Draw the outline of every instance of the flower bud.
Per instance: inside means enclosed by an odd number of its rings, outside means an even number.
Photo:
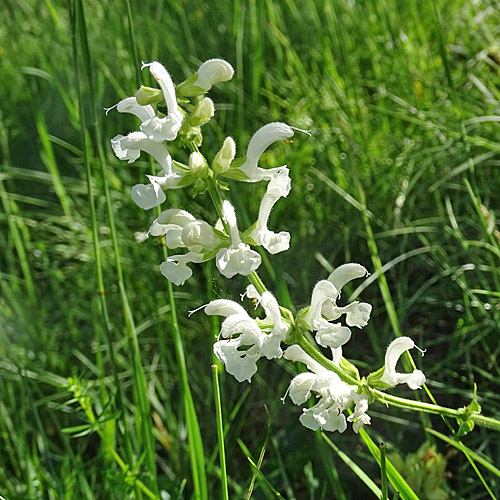
[[[135,95],[137,103],[143,106],[149,104],[162,103],[165,99],[163,93],[160,89],[148,87],[142,85],[138,90]]]
[[[225,172],[229,169],[230,165],[234,158],[236,153],[236,146],[234,141],[231,137],[227,137],[224,141],[222,147],[215,157],[213,164],[213,169],[216,174],[220,174]]]
[[[205,177],[208,171],[208,167],[207,163],[205,159],[201,154],[197,152],[193,152],[190,156],[189,161],[189,166],[191,173],[198,177]]]
[[[191,115],[190,120],[190,124],[195,127],[205,125],[214,115],[214,103],[210,98],[206,97],[199,101],[196,105]]]

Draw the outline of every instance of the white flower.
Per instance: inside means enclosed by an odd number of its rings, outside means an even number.
[[[272,176],[260,205],[257,225],[250,235],[250,236],[258,245],[262,245],[268,251],[273,254],[288,250],[290,243],[290,233],[282,231],[278,233],[268,230],[267,225],[271,210],[278,199],[282,197],[286,197],[290,191],[290,183],[289,170],[285,167]]]
[[[350,340],[351,332],[349,328],[341,326],[341,324],[333,324],[322,317],[322,309],[325,302],[334,300],[338,297],[338,292],[336,288],[330,281],[322,280],[316,284],[312,294],[310,309],[304,319],[306,323],[312,331],[317,331],[316,336],[316,340],[322,347],[330,347],[336,350]]]
[[[158,206],[166,200],[166,196],[158,183],[152,179],[151,180],[150,184],[138,184],[132,187],[132,199],[141,209],[148,210],[157,206]]]
[[[260,266],[261,258],[257,252],[251,250],[249,246],[241,241],[237,225],[236,217],[233,206],[226,199],[222,206],[223,217],[229,227],[231,240],[231,245],[227,248],[223,248],[216,254],[216,264],[221,274],[230,279],[237,274],[246,276],[250,274]]]
[[[206,91],[209,91],[215,83],[227,81],[231,80],[234,74],[234,71],[231,65],[226,61],[222,59],[211,59],[204,62],[199,68],[197,72],[197,80],[192,84]]]
[[[368,322],[372,308],[371,304],[365,303],[360,303],[356,301],[344,307],[338,307],[336,304],[336,297],[332,297],[332,301],[325,301],[322,308],[322,314],[330,321],[340,318],[342,314],[346,314],[346,323],[350,326],[355,326],[362,329]],[[349,263],[341,266],[334,270],[330,275],[328,279],[338,291],[339,296],[342,288],[345,284],[354,279],[364,277],[368,275],[367,270],[362,265],[354,263]]]
[[[342,381],[338,375],[321,366],[308,355],[297,345],[293,345],[284,352],[285,359],[303,362],[313,372],[301,373],[290,382],[289,393],[294,404],[299,405],[304,404],[310,396],[312,391],[317,393],[318,403],[310,408],[303,409],[303,413],[299,419],[303,426],[313,430],[321,429],[331,432],[335,431],[344,432],[347,426],[346,418],[343,412],[350,406],[352,402],[361,400],[360,396],[354,392],[354,388]],[[364,413],[365,406],[357,407],[360,423],[369,423],[369,417]],[[356,431],[360,428],[355,422]]]
[[[263,180],[270,180],[273,174],[278,173],[283,167],[268,169],[263,169],[258,167],[259,160],[264,151],[274,142],[292,137],[294,134],[293,128],[284,123],[278,122],[274,122],[266,125],[259,129],[253,136],[249,143],[245,161],[238,169],[245,174],[248,178],[243,180],[246,182],[257,182]]]
[[[127,160],[132,163],[139,158],[141,150],[153,156],[162,168],[161,175],[157,176],[149,175],[145,176],[150,180],[150,184],[138,184],[132,187],[132,199],[139,206],[144,209],[149,209],[158,206],[165,200],[165,196],[159,187],[166,189],[180,188],[181,181],[188,172],[174,166],[172,159],[167,148],[164,144],[151,140],[142,132],[131,132],[127,136],[117,135],[111,141],[112,147],[117,157],[122,160]]]
[[[287,327],[282,321],[277,301],[271,293],[266,291],[261,295],[261,303],[266,313],[265,322],[272,322],[272,329],[269,334],[262,330],[256,320],[252,319],[241,305],[229,300],[221,299],[210,302],[205,308],[205,313],[209,315],[221,315],[227,317],[222,324],[219,339],[214,345],[214,352],[220,361],[226,366],[226,370],[240,382],[246,380],[250,382],[257,369],[256,363],[262,357],[269,359],[280,358],[283,353],[280,346],[280,342],[285,339]]]
[[[143,121],[141,125],[141,131],[147,135],[149,139],[160,142],[165,140],[170,141],[175,139],[183,121],[183,114],[178,110],[174,85],[168,72],[163,65],[155,61],[151,63],[145,64],[141,67],[149,67],[151,73],[158,82],[163,93],[168,112],[167,116],[163,118],[159,118],[155,116]]]
[[[360,428],[364,425],[370,425],[371,421],[371,417],[365,413],[368,409],[368,401],[367,397],[363,395],[353,394],[353,398],[355,402],[355,408],[353,413],[349,416],[347,418],[348,421],[353,423],[353,429],[355,433],[358,433]]]
[[[199,263],[204,261],[204,255],[193,252],[188,252],[187,254],[181,255],[175,255],[167,258],[167,260],[160,265],[160,271],[167,279],[179,287],[184,284],[186,280],[192,276],[192,270],[186,265],[189,263]]]
[[[412,389],[419,389],[424,384],[426,379],[424,374],[419,370],[414,370],[411,374],[405,373],[398,373],[396,370],[396,366],[399,359],[403,353],[415,347],[414,341],[408,337],[399,337],[389,344],[385,357],[385,367],[384,372],[380,380],[385,383],[391,386],[394,386],[398,384],[405,383]]]

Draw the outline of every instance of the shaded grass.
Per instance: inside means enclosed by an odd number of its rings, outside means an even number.
[[[152,216],[135,207],[128,197],[131,184],[140,182],[149,165],[143,161],[130,165],[116,161],[106,140],[136,127],[132,118],[112,113],[106,118],[101,109],[136,91],[140,60],[161,60],[178,82],[191,73],[202,60],[220,55],[235,65],[236,79],[210,92],[218,107],[217,120],[205,133],[204,152],[217,151],[225,133],[234,136],[242,153],[253,130],[274,119],[312,130],[314,137],[296,136],[293,145],[277,144],[263,157],[263,165],[289,164],[294,191],[274,209],[270,226],[292,232],[292,250],[270,258],[272,269],[261,274],[283,302],[289,297],[297,308],[307,304],[313,284],[327,274],[323,261],[333,266],[352,260],[370,267],[374,253],[363,216],[368,215],[385,278],[394,309],[391,318],[374,280],[361,297],[375,306],[371,324],[345,348],[368,372],[382,365],[385,346],[393,338],[394,324],[428,350],[420,364],[439,403],[457,408],[469,403],[475,381],[485,415],[498,415],[500,235],[496,219],[499,203],[498,122],[481,120],[499,113],[498,14],[492,1],[479,3],[281,1],[235,1],[230,9],[196,2],[131,2],[131,19],[123,2],[85,2],[90,55],[87,64],[94,76],[88,126],[101,131],[82,140],[82,113],[78,108],[77,76],[71,49],[71,28],[67,8],[58,2],[7,4],[0,39],[2,51],[0,192],[2,203],[0,242],[1,406],[3,495],[9,498],[126,498],[132,486],[106,455],[96,434],[72,439],[61,430],[86,422],[57,377],[75,376],[88,387],[98,415],[107,407],[105,394],[112,395],[111,408],[118,408],[117,387],[123,391],[123,410],[117,417],[117,445],[126,449],[125,428],[136,428],[133,389],[139,383],[132,367],[121,289],[123,285],[133,315],[149,405],[156,416],[147,420],[146,431],[153,434],[158,487],[175,496],[193,492],[179,369],[173,338],[174,325],[163,279],[156,270],[164,251],[156,242],[136,243],[134,233],[148,228]],[[260,456],[269,421],[274,435],[260,468],[265,479],[286,497],[306,498],[361,497],[364,491],[356,476],[318,442],[308,448],[312,435],[297,422],[299,409],[280,403],[293,371],[289,366],[263,362],[250,388],[221,373],[222,410],[225,420],[230,498],[245,498],[254,471],[236,442],[241,438],[254,458]],[[220,490],[217,437],[210,373],[213,324],[200,314],[187,319],[187,311],[215,297],[236,298],[246,283],[238,278],[227,282],[199,267],[185,287],[173,289],[191,389],[205,446],[207,484],[214,497]],[[373,432],[401,454],[413,452],[426,437],[415,416],[374,406]],[[450,495],[455,498],[484,498],[486,493],[464,456],[449,456]],[[253,222],[264,187],[234,185],[231,193],[242,219]],[[374,480],[380,472],[355,435],[331,437]],[[463,442],[497,464],[500,460],[497,436],[478,428]],[[169,193],[168,203],[215,222],[209,204],[185,191]],[[99,317],[93,242],[97,231],[110,328]],[[130,464],[139,463],[138,477],[145,475],[142,439],[132,431]],[[88,187],[95,199],[95,217],[90,213],[85,176],[86,162],[95,174]],[[254,498],[275,498],[263,480],[257,479]],[[498,479],[481,468],[491,491],[499,495]],[[438,433],[448,431],[434,416],[430,423]],[[116,245],[112,240],[111,212],[116,226]],[[109,185],[108,205],[105,199],[104,179]],[[123,275],[116,274],[117,254]],[[451,453],[438,441],[440,451]]]

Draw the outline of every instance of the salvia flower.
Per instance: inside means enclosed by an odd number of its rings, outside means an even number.
[[[404,352],[416,347],[414,341],[408,337],[400,337],[391,342],[386,352],[384,366],[385,366],[383,374],[380,381],[390,386],[395,386],[399,384],[406,383],[411,390],[419,389],[425,382],[426,378],[422,371],[419,370],[415,370],[411,373],[397,373],[396,368],[397,362]]]
[[[229,228],[231,240],[231,245],[227,248],[223,248],[216,254],[216,264],[221,274],[230,279],[237,274],[247,276],[257,269],[261,263],[261,255],[250,249],[249,245],[242,242],[238,229],[234,207],[226,199],[222,206],[223,217]]]
[[[268,220],[272,209],[277,200],[282,197],[287,197],[290,191],[290,180],[288,168],[284,167],[272,176],[260,205],[258,220],[255,229],[250,233],[250,237],[259,245],[262,245],[269,253],[274,254],[288,250],[290,243],[290,234],[284,231],[277,233],[270,231],[267,227]]]
[[[303,409],[302,414],[299,419],[303,426],[313,430],[337,431],[341,433],[347,429],[347,422],[343,411],[348,409],[353,402],[356,404],[355,411],[348,421],[357,421],[352,425],[356,433],[362,425],[370,423],[370,419],[366,412],[368,408],[368,402],[366,398],[356,393],[355,388],[343,382],[337,374],[328,370],[315,361],[297,345],[293,345],[284,352],[284,358],[291,361],[305,363],[310,371],[298,375],[291,381],[288,392],[294,404],[303,405],[315,391],[318,402],[312,407]]]
[[[342,287],[351,280],[362,277],[368,274],[365,268],[359,264],[352,263],[343,265],[333,271],[327,280],[322,280],[317,283],[313,290],[311,301],[311,305],[304,318],[305,325],[312,331],[316,331],[316,340],[319,345],[331,348],[334,364],[338,365],[342,355],[342,346],[351,339],[351,330],[340,323],[331,322],[345,314],[347,325],[361,328],[367,324],[372,308],[371,304],[354,302],[344,307],[336,306]]]
[[[226,61],[222,59],[210,59],[201,64],[196,73],[178,86],[177,91],[178,95],[187,96],[195,96],[209,91],[215,83],[231,80],[234,74],[234,71],[231,65]]]
[[[141,131],[145,133],[150,139],[157,141],[171,141],[176,138],[183,121],[183,114],[178,110],[176,95],[174,85],[170,76],[167,70],[161,63],[155,61],[143,65],[142,67],[149,67],[151,73],[158,83],[163,93],[168,112],[166,116],[162,118],[155,116],[146,121],[141,124]]]
[[[262,180],[271,180],[273,174],[277,173],[284,167],[280,167],[268,169],[263,169],[257,166],[261,156],[270,145],[277,141],[287,139],[294,135],[294,130],[289,125],[279,122],[274,122],[266,125],[261,128],[254,134],[249,143],[245,160],[243,164],[237,168],[244,176],[240,179],[246,182],[258,182]]]
[[[231,300],[220,299],[210,302],[205,308],[205,314],[210,315],[219,315],[227,317],[222,323],[218,341],[214,345],[214,352],[219,360],[225,365],[227,372],[234,376],[239,382],[246,380],[250,383],[252,377],[257,371],[257,362],[262,356],[268,359],[279,358],[284,354],[279,344],[286,338],[287,327],[281,318],[278,304],[272,293],[265,291],[260,298],[260,302],[266,313],[266,317],[264,321],[252,319],[241,305]]]

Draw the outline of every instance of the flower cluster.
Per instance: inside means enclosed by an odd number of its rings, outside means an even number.
[[[272,254],[288,250],[290,242],[290,233],[283,231],[277,233],[267,228],[271,210],[279,198],[288,196],[290,189],[289,169],[285,166],[268,169],[259,168],[259,161],[262,154],[272,143],[292,137],[295,129],[281,122],[269,123],[257,131],[249,142],[246,155],[236,159],[236,146],[232,137],[226,137],[211,166],[199,151],[202,141],[201,127],[214,116],[214,104],[205,94],[215,83],[230,80],[234,72],[229,63],[220,59],[212,59],[202,64],[196,73],[176,88],[167,70],[157,61],[145,65],[159,84],[160,89],[141,87],[136,96],[123,99],[115,106],[119,112],[133,114],[141,120],[140,131],[134,131],[125,136],[119,134],[110,141],[117,158],[133,163],[145,152],[152,156],[160,167],[160,172],[147,175],[149,184],[135,184],[132,189],[132,199],[140,207],[146,210],[159,206],[167,199],[163,190],[180,188],[194,184],[195,195],[207,190],[216,191],[221,185],[219,177],[252,183],[262,181],[268,181],[266,192],[261,201],[257,221],[246,231],[240,234],[234,209],[228,200],[220,203],[220,217],[213,226],[181,209],[169,209],[161,213],[149,229],[148,235],[165,237],[168,249],[187,249],[186,253],[170,256],[160,267],[162,274],[174,284],[181,285],[193,274],[187,264],[200,263],[215,257],[217,267],[224,277],[231,278],[237,274],[248,275],[259,267],[262,259],[258,253],[250,249],[250,245],[259,245]],[[170,154],[168,143],[177,139],[185,147],[192,150],[187,164],[174,160]],[[194,97],[194,102],[187,108],[186,97]],[[176,100],[178,96],[182,97],[183,109]]]
[[[334,270],[327,279],[317,283],[313,290],[310,306],[299,312],[295,321],[284,319],[276,300],[269,291],[259,294],[251,284],[244,295],[255,300],[262,305],[266,313],[265,320],[252,319],[240,304],[230,300],[214,300],[205,307],[205,314],[225,316],[218,339],[214,346],[214,351],[219,360],[224,363],[228,372],[241,382],[245,380],[249,382],[258,369],[256,363],[262,356],[268,359],[284,357],[288,361],[304,363],[309,371],[297,375],[291,382],[287,392],[295,405],[304,405],[314,392],[319,400],[314,406],[304,409],[299,421],[307,428],[343,432],[347,427],[347,421],[352,422],[354,431],[358,432],[361,427],[370,423],[370,418],[367,414],[369,399],[369,390],[365,390],[355,367],[342,356],[342,346],[350,340],[352,335],[350,328],[354,326],[360,329],[367,325],[372,308],[370,304],[356,301],[341,307],[337,304],[343,286],[355,278],[365,277],[368,273],[362,265],[352,263],[343,265]],[[420,370],[415,370],[410,374],[396,372],[396,365],[402,354],[416,345],[407,337],[401,337],[391,343],[386,353],[384,366],[368,377],[368,387],[385,389],[406,382],[411,389],[420,388],[425,382],[425,377]],[[347,382],[336,372],[327,368],[314,359],[295,343],[282,352],[280,342],[294,342],[293,329],[315,332],[316,343],[331,350],[331,363],[341,373],[347,374],[354,383]],[[353,405],[355,410],[346,418],[343,412]],[[335,321],[344,316],[347,327]],[[292,318],[288,310],[285,318]]]
[[[405,336],[394,340],[387,349],[384,366],[366,378],[360,378],[357,368],[343,357],[343,349],[352,336],[351,327],[361,329],[367,325],[372,309],[370,304],[357,301],[339,306],[342,288],[352,280],[369,275],[362,265],[353,263],[342,265],[314,286],[309,307],[300,310],[295,319],[290,311],[280,306],[274,296],[263,286],[255,272],[261,264],[261,255],[250,247],[261,246],[271,255],[288,250],[291,235],[286,231],[274,232],[268,228],[269,216],[276,202],[290,193],[291,183],[288,167],[284,166],[266,169],[259,167],[260,157],[274,141],[291,139],[296,129],[282,122],[269,123],[258,130],[251,139],[244,156],[236,158],[236,143],[227,136],[210,164],[200,151],[203,139],[201,128],[215,115],[215,104],[205,95],[216,83],[230,80],[234,74],[231,65],[222,59],[213,59],[203,63],[193,75],[176,87],[166,69],[156,61],[145,65],[158,83],[159,88],[141,87],[134,97],[127,97],[116,105],[117,111],[134,115],[141,121],[140,130],[111,139],[113,151],[119,159],[134,163],[144,151],[152,156],[159,166],[159,171],[147,175],[149,183],[133,185],[131,196],[136,205],[146,210],[158,207],[166,200],[165,190],[192,186],[195,197],[207,190],[218,214],[213,225],[183,209],[169,208],[161,212],[149,227],[148,236],[164,238],[166,247],[174,252],[160,266],[161,273],[175,285],[182,285],[193,274],[189,265],[214,259],[218,270],[226,279],[238,275],[249,276],[251,282],[244,295],[263,308],[265,315],[262,319],[251,317],[240,304],[230,300],[217,299],[202,307],[206,314],[224,317],[213,352],[239,382],[251,382],[261,358],[273,359],[282,358],[305,365],[305,370],[293,378],[287,392],[295,405],[304,405],[315,392],[316,404],[302,410],[300,421],[308,429],[344,432],[350,421],[355,432],[371,422],[367,412],[375,389],[384,390],[405,382],[411,389],[421,388],[426,378],[419,369],[409,373],[397,373],[396,366],[401,356],[416,345]],[[261,200],[257,219],[247,230],[240,232],[234,207],[220,193],[229,189],[223,178],[250,183],[267,182],[266,190]],[[183,161],[173,160],[169,150],[172,141],[189,151]],[[311,345],[307,339],[314,335],[317,347]],[[322,349],[328,349],[328,358],[322,354]]]

